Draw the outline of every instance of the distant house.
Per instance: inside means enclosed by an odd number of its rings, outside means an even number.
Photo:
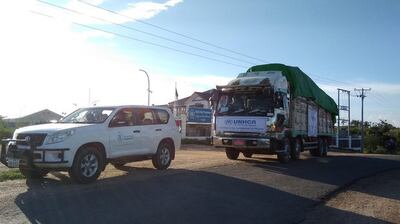
[[[168,103],[169,106],[173,112],[178,125],[181,127],[182,137],[184,138],[188,138],[203,139],[211,137],[211,129],[212,125],[211,118],[212,114],[211,107],[209,100],[213,93],[214,89],[211,89],[204,92],[194,92],[191,96]]]
[[[8,127],[13,128],[21,127],[26,126],[38,124],[50,123],[52,121],[57,121],[64,117],[54,112],[47,109],[44,109],[44,110],[27,115],[23,117],[10,119],[4,119],[5,122]]]

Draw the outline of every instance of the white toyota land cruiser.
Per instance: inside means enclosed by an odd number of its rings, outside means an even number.
[[[4,140],[0,158],[7,167],[19,167],[22,174],[29,178],[39,178],[54,170],[63,171],[68,171],[73,180],[79,183],[89,183],[95,181],[108,163],[118,166],[122,166],[128,162],[151,159],[155,168],[160,169],[167,169],[175,156],[175,150],[180,148],[181,137],[170,110],[162,107],[132,106],[117,106],[113,107],[94,107],[78,109],[57,123],[30,126],[17,129],[14,133],[13,138]]]

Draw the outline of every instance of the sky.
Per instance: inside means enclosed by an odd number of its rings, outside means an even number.
[[[151,104],[165,104],[174,100],[176,84],[180,99],[190,95],[195,91],[204,91],[227,83],[251,66],[266,63],[281,63],[299,67],[314,80],[317,84],[337,101],[337,88],[351,90],[351,119],[360,119],[361,114],[360,99],[353,88],[372,88],[366,93],[364,120],[376,122],[382,119],[400,127],[400,116],[396,110],[400,107],[400,75],[398,69],[400,62],[400,0],[375,0],[331,1],[309,0],[300,1],[290,0],[254,0],[250,1],[172,0],[139,1],[127,0],[41,0],[5,1],[0,8],[0,26],[2,30],[0,40],[0,98],[0,115],[11,118],[23,116],[46,108],[59,113],[69,113],[79,107],[94,105],[147,104],[147,77],[140,69],[144,70],[150,75]]]

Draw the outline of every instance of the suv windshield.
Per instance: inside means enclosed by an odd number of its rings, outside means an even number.
[[[103,123],[109,116],[113,111],[116,108],[109,108],[111,107],[103,108],[99,107],[97,108],[82,108],[77,110],[70,114],[60,121],[60,123]]]
[[[241,92],[239,93],[227,93],[220,95],[220,96],[217,108],[217,114],[220,115],[245,116],[273,116],[274,108],[273,97],[267,97],[261,93],[255,92],[245,93]]]

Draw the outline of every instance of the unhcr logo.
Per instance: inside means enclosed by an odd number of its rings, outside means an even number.
[[[225,120],[225,125],[230,126],[234,125],[238,125],[249,126],[256,125],[256,120],[246,119],[241,120],[237,119],[232,119],[228,120]]]

